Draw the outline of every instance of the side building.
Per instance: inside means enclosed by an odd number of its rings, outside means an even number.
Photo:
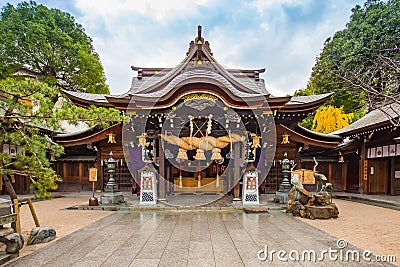
[[[337,155],[342,157],[344,161],[348,164],[348,169],[355,171],[348,172],[345,182],[345,191],[369,194],[381,194],[400,195],[400,104],[395,102],[371,111],[362,118],[354,123],[334,133],[345,138],[345,142],[339,146],[336,150]]]

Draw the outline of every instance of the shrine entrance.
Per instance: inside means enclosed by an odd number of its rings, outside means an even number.
[[[173,166],[171,169],[173,180],[171,184],[172,187],[169,193],[178,194],[186,193],[223,194],[226,184],[227,176],[225,172],[229,163],[229,159],[226,159],[226,149],[221,152],[221,160],[211,160],[212,153],[208,151],[204,151],[205,159],[203,160],[196,160],[194,151],[188,151],[188,160],[182,164],[187,165],[183,168]]]
[[[189,95],[174,111],[174,115],[172,120],[166,119],[169,123],[163,127],[165,129],[164,133],[160,134],[161,139],[159,148],[163,150],[165,158],[165,177],[169,177],[168,182],[167,194],[223,194],[229,190],[228,186],[233,182],[227,174],[227,169],[233,165],[232,157],[233,151],[233,143],[245,141],[246,137],[238,135],[238,132],[232,133],[228,125],[224,125],[220,124],[218,119],[222,118],[218,106],[222,103],[217,103],[218,98],[205,94]],[[202,109],[201,106],[210,108],[208,110]],[[185,120],[186,117],[186,121],[180,123],[181,119]],[[179,125],[174,125],[177,120]]]

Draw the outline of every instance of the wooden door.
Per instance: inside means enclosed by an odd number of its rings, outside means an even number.
[[[348,155],[349,161],[347,167],[349,171],[347,172],[346,191],[351,192],[358,192],[359,190],[359,179],[363,179],[359,177],[359,171],[358,173],[360,161],[359,156],[355,153],[353,153]]]
[[[389,175],[388,164],[388,160],[386,159],[372,159],[374,160],[369,160],[368,172],[369,182],[369,193],[372,194],[387,194]]]

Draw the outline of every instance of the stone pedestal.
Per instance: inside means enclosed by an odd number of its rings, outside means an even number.
[[[115,184],[108,183],[105,188],[104,193],[101,195],[100,200],[101,204],[117,204],[124,203],[124,198],[123,194],[119,191],[118,186],[118,184],[113,183]]]
[[[285,180],[282,182],[278,190],[275,195],[274,200],[274,201],[278,203],[282,203],[284,204],[287,202],[288,198],[288,194],[291,188],[291,186],[287,179],[286,178],[286,183]]]

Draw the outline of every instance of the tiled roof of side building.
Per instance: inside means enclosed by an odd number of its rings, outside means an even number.
[[[112,95],[104,94],[96,94],[90,93],[80,92],[64,90],[62,91],[69,96],[77,98],[84,100],[91,101],[95,103],[108,103],[106,96],[110,96]]]
[[[372,129],[375,125],[377,126],[382,124],[389,123],[391,118],[398,119],[400,114],[400,103],[392,103],[381,108],[373,110],[366,114],[365,116],[353,123],[348,126],[334,132],[332,134],[342,135],[347,136],[345,135],[350,135],[359,132],[363,132],[363,131]]]
[[[327,98],[333,94],[334,93],[327,93],[323,94],[314,95],[302,96],[293,96],[289,102],[285,104],[288,106],[293,105],[300,105],[314,102]]]

